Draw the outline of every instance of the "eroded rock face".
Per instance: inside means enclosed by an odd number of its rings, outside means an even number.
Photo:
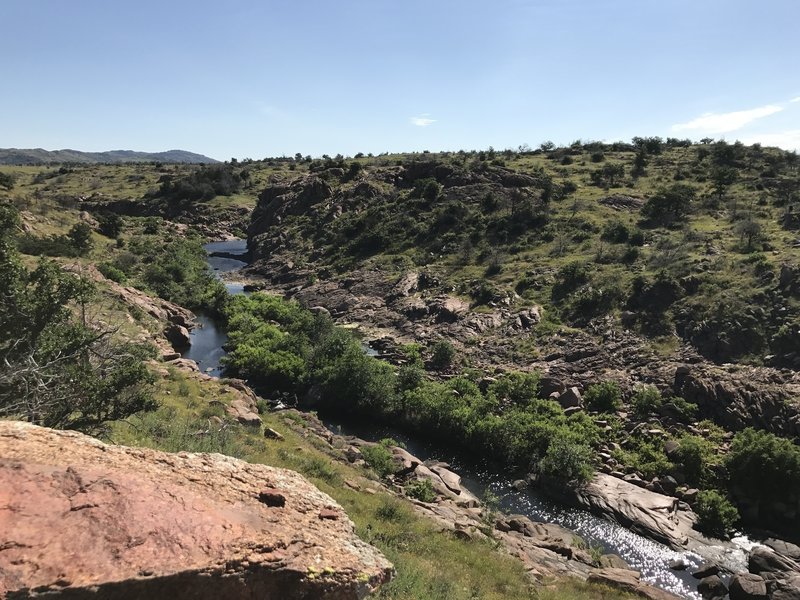
[[[19,422],[0,422],[0,597],[26,598],[44,594],[76,598],[158,598],[237,599],[362,598],[392,576],[392,566],[379,552],[355,536],[353,523],[333,500],[293,471],[252,464],[217,454],[168,453],[109,445],[79,433],[50,430]]]

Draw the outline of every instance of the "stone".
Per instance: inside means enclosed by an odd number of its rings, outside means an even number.
[[[258,409],[255,403],[249,398],[243,397],[239,397],[224,406],[226,413],[237,420],[240,424],[248,426],[260,426],[262,422],[261,418],[258,414]]]
[[[714,574],[703,578],[698,584],[698,591],[705,600],[722,600],[727,596],[728,590],[718,575]]]
[[[176,351],[182,350],[188,348],[191,344],[191,339],[189,331],[183,326],[175,324],[169,324],[164,330],[164,334],[166,338]]]
[[[769,548],[757,546],[750,551],[748,558],[748,568],[751,573],[758,574],[766,579],[775,578],[787,573],[795,573],[800,572],[800,564],[780,554]]]
[[[627,569],[611,568],[591,569],[587,581],[590,583],[597,583],[618,589],[624,592],[652,600],[675,600],[675,596],[663,590],[646,585],[640,582],[640,576],[639,572]]]
[[[558,396],[558,401],[563,409],[582,406],[582,397],[578,387],[570,387]]]
[[[699,579],[703,579],[718,574],[720,570],[718,565],[709,561],[704,562],[696,569],[691,573],[694,578]]]
[[[767,586],[765,581],[761,576],[750,573],[740,573],[733,576],[729,585],[730,600],[765,600],[768,598],[767,593]]]
[[[769,596],[771,600],[800,600],[800,574],[790,574],[785,578],[769,582]]]
[[[673,570],[682,571],[688,568],[688,564],[686,562],[683,558],[677,558],[669,561],[669,568]]]
[[[407,474],[412,471],[422,464],[421,460],[414,456],[404,449],[399,447],[392,447],[390,451],[395,461],[397,468],[394,474],[401,475]]]
[[[268,439],[274,439],[272,440],[282,441],[284,440],[284,436],[278,432],[271,428],[265,426],[264,433],[264,437]]]
[[[52,430],[18,422],[0,420],[0,597],[30,597],[26,590],[36,590],[36,595],[89,599],[181,598],[251,600],[255,591],[262,598],[358,600],[392,577],[393,567],[379,552],[355,536],[355,526],[333,500],[293,471],[249,463],[219,454],[169,453],[106,444],[77,432]],[[268,505],[261,497],[270,498],[284,497],[282,508]],[[318,519],[322,510],[337,510],[338,519]],[[319,575],[313,578],[306,576],[313,568]]]

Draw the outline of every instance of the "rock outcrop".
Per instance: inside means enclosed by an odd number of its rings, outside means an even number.
[[[190,597],[199,599],[312,598],[348,599],[362,598],[391,577],[393,569],[381,553],[355,536],[353,523],[335,502],[296,473],[215,454],[168,453],[108,445],[82,434],[45,429],[21,422],[0,422],[0,597],[28,598],[42,596],[120,599]]]

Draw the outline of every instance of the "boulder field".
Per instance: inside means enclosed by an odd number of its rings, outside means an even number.
[[[363,598],[392,577],[394,569],[379,551],[357,538],[353,524],[338,504],[295,472],[247,462],[217,454],[167,453],[146,449],[108,445],[83,434],[45,429],[24,422],[0,422],[0,598],[48,597],[114,599],[191,597],[198,599],[286,599],[319,598],[341,600]]]

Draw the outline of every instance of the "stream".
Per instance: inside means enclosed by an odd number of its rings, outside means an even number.
[[[641,572],[641,579],[686,599],[701,600],[697,590],[697,581],[689,573],[703,561],[699,556],[690,552],[676,552],[665,546],[634,533],[617,524],[585,511],[561,505],[529,489],[520,492],[512,485],[515,478],[487,459],[482,462],[469,461],[457,453],[427,440],[416,438],[398,429],[364,422],[343,422],[320,415],[328,428],[337,433],[356,436],[369,441],[390,437],[403,443],[409,452],[423,460],[433,459],[449,463],[451,469],[461,476],[463,486],[480,498],[488,489],[499,498],[499,506],[505,513],[525,515],[535,521],[554,523],[575,531],[592,547],[600,546],[604,553],[614,553],[625,559],[632,568]],[[207,316],[198,314],[198,326],[191,333],[191,347],[183,356],[197,362],[200,370],[214,377],[221,377],[223,370],[219,362],[226,353],[223,347],[227,340],[225,330]],[[238,254],[245,258],[246,239],[206,244],[209,267],[220,276],[245,266],[246,262],[230,257]],[[246,293],[241,283],[222,280],[230,294]],[[683,571],[670,570],[669,561],[682,558],[689,567]],[[225,257],[211,256],[215,252],[225,253]]]

